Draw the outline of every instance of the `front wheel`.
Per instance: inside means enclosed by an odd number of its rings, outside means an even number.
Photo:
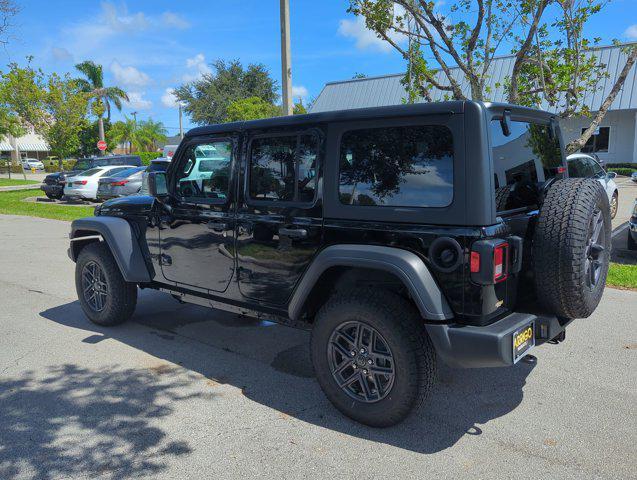
[[[137,285],[125,281],[108,246],[103,242],[95,242],[84,247],[79,254],[76,264],[75,280],[77,293],[83,310],[87,317],[94,323],[104,326],[113,326],[122,323],[130,318],[135,310],[137,298]]]
[[[361,423],[376,427],[387,427],[400,422],[416,407],[422,403],[433,387],[436,369],[436,358],[434,349],[418,313],[408,301],[397,295],[383,290],[356,289],[332,297],[317,314],[311,340],[311,354],[317,380],[328,398],[343,414]]]
[[[611,219],[614,219],[617,213],[618,209],[618,192],[615,192],[611,198],[610,203],[610,213]]]

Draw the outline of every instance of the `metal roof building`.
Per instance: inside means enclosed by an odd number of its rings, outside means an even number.
[[[312,113],[334,110],[401,104],[407,95],[401,81],[404,73],[331,82],[326,84],[311,108]],[[605,65],[609,76],[600,80],[597,89],[586,93],[584,103],[593,111],[597,110],[610,91],[626,61],[626,54],[621,51],[621,47],[609,46],[596,49],[592,52],[599,60],[600,65]],[[489,100],[495,102],[506,102],[506,92],[502,86],[510,75],[514,64],[514,56],[495,57],[488,71],[487,89],[493,92]],[[624,87],[613,103],[611,110],[628,109],[637,109],[637,69],[633,66],[626,80]],[[451,69],[456,82],[460,83],[464,94],[470,96],[469,85],[458,66]],[[433,88],[431,92],[432,101],[442,101],[447,93]],[[448,83],[443,71],[439,71],[436,76],[437,81],[442,84]],[[546,109],[548,105],[540,107]]]
[[[637,162],[637,64],[630,71],[623,87],[617,96],[601,126],[583,150],[597,155],[606,162]],[[326,84],[310,109],[310,113],[379,106],[400,105],[408,95],[400,81],[404,77],[403,73],[331,82]],[[596,88],[585,93],[584,103],[592,111],[598,110],[603,101],[607,96],[626,62],[626,56],[620,45],[595,48],[591,53],[598,59],[600,65],[604,65],[608,73],[607,78],[601,78]],[[512,72],[514,56],[503,56],[494,59],[488,71],[489,79],[487,83],[488,89],[492,92],[490,101],[499,102],[506,102],[506,93],[503,85]],[[562,122],[562,129],[567,142],[578,137],[583,128],[588,126],[586,118],[576,118]],[[464,93],[469,97],[470,93],[469,86],[460,69],[456,66],[452,71],[455,79],[459,82]],[[433,88],[430,93],[433,101],[443,101],[446,93]],[[437,72],[437,80],[444,84],[448,82],[443,72]],[[549,109],[548,105],[542,105],[538,108]]]

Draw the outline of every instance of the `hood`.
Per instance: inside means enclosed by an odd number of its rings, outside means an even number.
[[[153,206],[155,201],[154,197],[146,195],[132,195],[124,197],[116,198],[107,201],[100,205],[99,206],[95,213],[96,215],[111,216],[117,216],[124,217],[138,215],[147,215]]]
[[[81,171],[77,170],[70,170],[72,171],[58,172],[52,173],[47,175],[45,178],[51,179],[68,178],[78,174]]]

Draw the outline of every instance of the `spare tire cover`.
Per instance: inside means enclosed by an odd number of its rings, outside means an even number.
[[[540,211],[533,239],[533,261],[535,281],[538,299],[548,310],[556,315],[567,318],[585,318],[591,315],[599,303],[604,290],[609,266],[611,243],[611,226],[610,209],[607,195],[598,181],[591,179],[563,179],[554,182],[547,191]]]

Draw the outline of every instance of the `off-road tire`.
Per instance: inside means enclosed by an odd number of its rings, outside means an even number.
[[[137,285],[125,281],[110,250],[105,242],[95,242],[87,245],[81,250],[76,263],[75,280],[77,293],[83,310],[91,322],[103,326],[113,326],[123,323],[131,317],[135,309],[137,300]],[[82,273],[85,265],[90,262],[95,262],[101,269],[104,275],[109,294],[101,311],[94,310],[86,300],[82,283]]]
[[[630,231],[628,231],[627,234],[627,248],[630,250],[637,250],[637,242],[633,239]]]
[[[604,290],[609,265],[611,242],[611,222],[608,198],[604,190],[596,180],[576,178],[559,180],[553,183],[546,194],[539,215],[534,235],[532,252],[537,296],[546,309],[557,316],[568,318],[585,318],[591,315],[599,303]],[[597,283],[592,287],[587,284],[586,269],[591,231],[591,221],[595,211],[601,212],[603,224],[599,239],[605,248],[598,256],[601,264]]]
[[[48,193],[45,192],[46,197],[53,200],[60,200],[62,197],[62,195],[59,195]]]
[[[436,375],[436,358],[435,351],[419,314],[411,303],[390,291],[366,288],[351,290],[333,295],[320,310],[316,316],[311,338],[311,356],[317,380],[328,398],[343,414],[361,423],[375,427],[387,427],[398,423],[406,418],[413,409],[421,405],[432,389]],[[339,386],[331,372],[328,356],[328,345],[333,331],[349,321],[362,322],[379,332],[390,348],[394,359],[395,378],[391,388],[384,398],[374,403],[365,403],[352,398]]]

